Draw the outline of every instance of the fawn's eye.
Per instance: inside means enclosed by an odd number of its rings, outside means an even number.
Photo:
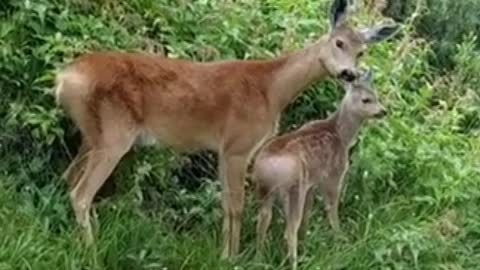
[[[345,45],[344,42],[340,40],[336,40],[336,46],[341,49],[343,49]]]
[[[362,101],[364,104],[368,104],[372,102],[373,101],[369,98],[363,98]]]
[[[364,53],[363,51],[362,51],[358,53],[357,58],[359,58],[363,57]]]

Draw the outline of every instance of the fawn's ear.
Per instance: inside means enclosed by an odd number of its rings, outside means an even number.
[[[365,43],[377,43],[382,41],[394,35],[400,28],[400,26],[396,24],[392,25],[382,25],[364,29],[359,31],[359,33]]]
[[[353,89],[352,84],[352,83],[344,81],[345,80],[340,80],[340,84],[346,93],[350,92]]]
[[[345,22],[347,18],[348,4],[348,0],[334,0],[330,9],[330,17],[331,31],[332,31],[336,28],[341,25]]]
[[[371,84],[373,81],[373,72],[370,68],[368,71],[364,73],[362,77],[362,81],[368,84]]]

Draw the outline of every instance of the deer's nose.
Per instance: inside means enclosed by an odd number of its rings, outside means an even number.
[[[356,74],[352,70],[348,70],[346,69],[340,72],[342,73],[339,74],[339,78],[347,82],[353,82],[356,78]]]
[[[382,118],[386,116],[387,116],[388,113],[387,112],[385,109],[382,109],[382,110],[374,116],[377,118]]]

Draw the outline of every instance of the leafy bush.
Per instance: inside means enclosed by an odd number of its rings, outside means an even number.
[[[480,35],[480,21],[477,16],[480,12],[480,2],[473,0],[458,1],[446,0],[407,0],[403,1],[389,1],[388,7],[385,11],[385,14],[401,21],[408,19],[416,11],[422,13],[415,24],[416,31],[425,38],[427,38],[432,41],[432,47],[435,53],[429,60],[432,64],[441,69],[450,69],[454,68],[455,62],[452,57],[455,53],[458,42],[465,36],[471,34],[478,36]],[[474,47],[480,48],[480,44],[477,40]]]

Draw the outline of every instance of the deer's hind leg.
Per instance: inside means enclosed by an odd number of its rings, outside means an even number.
[[[303,217],[300,225],[298,238],[302,240],[304,239],[307,233],[308,229],[308,222],[310,218],[311,213],[311,209],[314,202],[314,189],[310,188],[307,193],[305,201],[305,205],[303,211]]]
[[[260,204],[257,220],[257,227],[256,231],[257,235],[257,257],[263,253],[264,245],[266,238],[268,229],[271,223],[272,215],[272,210],[274,199],[273,193],[272,195],[270,191],[262,188],[263,187],[258,187],[257,190],[259,198]]]
[[[293,270],[297,269],[298,261],[298,233],[300,226],[302,222],[303,215],[308,188],[303,183],[299,183],[291,188],[287,193],[287,195],[285,203],[287,223],[285,234],[288,246],[288,255],[291,261]]]
[[[74,189],[85,168],[85,166],[89,149],[88,144],[83,138],[78,151],[78,152],[67,168],[64,172],[61,177],[66,180],[70,190]]]
[[[84,230],[87,242],[89,243],[93,242],[93,233],[90,221],[90,211],[92,204],[95,195],[114,169],[123,156],[130,148],[134,142],[134,138],[125,136],[123,139],[115,140],[116,144],[100,144],[93,146],[88,154],[86,165],[83,173],[74,189],[70,193],[73,206],[77,220]]]
[[[110,175],[123,156],[129,151],[136,139],[140,130],[132,119],[129,114],[113,106],[105,107],[100,111],[96,113],[103,117],[99,118],[92,117],[88,114],[82,114],[82,121],[77,121],[82,132],[84,143],[87,143],[88,149],[83,171],[79,177],[77,183],[70,192],[70,197],[77,221],[82,228],[87,243],[93,243],[93,232],[90,220],[90,212],[94,197]]]

